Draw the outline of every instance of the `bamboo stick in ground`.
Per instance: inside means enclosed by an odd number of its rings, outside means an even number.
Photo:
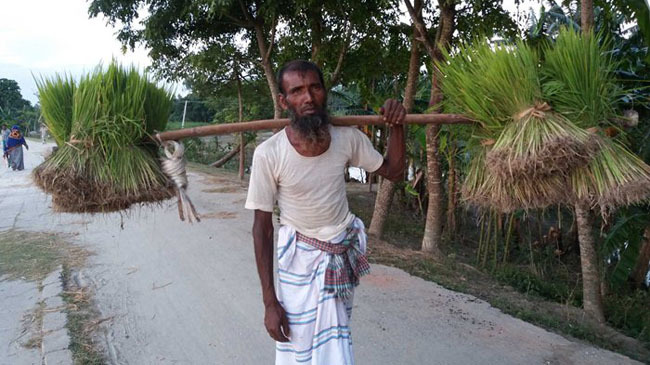
[[[289,124],[289,119],[269,119],[246,122],[222,124],[203,126],[163,132],[155,134],[155,139],[161,142],[171,140],[179,140],[185,138],[228,134],[249,131],[277,129],[283,128]],[[473,120],[464,116],[455,114],[407,114],[404,122],[407,124],[470,124],[474,122]],[[381,115],[363,115],[361,116],[353,116],[331,117],[332,124],[338,126],[367,125],[381,125],[385,123]]]

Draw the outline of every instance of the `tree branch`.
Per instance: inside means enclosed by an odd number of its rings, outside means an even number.
[[[243,0],[239,0],[239,3],[242,11],[245,17],[248,22],[253,23],[253,20],[244,3]]]
[[[229,14],[225,14],[225,17],[230,20],[231,20],[231,23],[241,27],[243,27],[247,28],[252,26],[253,25],[249,22],[244,22],[240,19],[238,19]]]
[[[332,88],[337,83],[341,73],[342,69],[343,61],[344,57],[348,50],[352,32],[352,28],[348,22],[346,26],[347,30],[346,29],[346,34],[344,38],[342,46],[339,52],[336,68],[335,69],[330,80],[330,84],[328,90]]]
[[[272,22],[270,38],[269,45],[266,53],[264,57],[264,62],[268,62],[270,58],[274,44],[274,41],[277,24],[277,15],[274,15]]]
[[[417,6],[420,2],[417,0],[415,2],[417,9],[415,9],[410,0],[403,0],[407,8],[413,24],[421,35],[417,39],[422,42],[429,55],[432,59],[436,59],[436,48],[434,43],[429,39],[427,30],[425,25],[422,19],[421,12],[421,7]]]

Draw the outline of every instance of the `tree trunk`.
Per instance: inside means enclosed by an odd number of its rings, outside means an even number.
[[[443,194],[441,182],[441,170],[439,156],[438,136],[440,129],[440,125],[428,125],[426,130],[427,184],[429,196],[425,229],[422,244],[422,251],[429,252],[435,256],[441,257],[440,247],[442,240],[442,231],[443,223],[442,202]],[[437,41],[434,48],[433,61],[439,60],[442,55],[441,48],[446,47],[450,43],[454,27],[455,6],[454,2],[440,3],[440,21],[436,37]],[[434,113],[440,113],[439,104],[442,98],[438,84],[439,72],[434,64],[433,70],[430,106],[434,107]]]
[[[245,136],[244,132],[240,132],[240,142],[239,165],[239,176],[240,180],[244,180],[245,160]],[[237,74],[237,85],[238,107],[238,121],[241,122],[243,121],[243,110],[242,93],[241,80]]]
[[[601,323],[605,323],[604,313],[601,294],[599,268],[592,225],[591,213],[588,207],[578,202],[575,206],[575,210],[579,240],[583,288],[583,310],[597,321]]]
[[[244,132],[240,133],[240,138],[239,159],[239,177],[243,182],[245,171],[245,137]]]
[[[309,18],[311,31],[311,38],[312,42],[311,49],[311,61],[313,62],[321,68],[322,68],[322,63],[320,57],[320,53],[322,46],[322,37],[323,33],[322,26],[323,28],[322,19],[322,11],[321,7],[314,9],[310,8],[307,13]]]
[[[447,231],[450,238],[454,238],[456,231],[456,214],[455,216],[457,202],[456,185],[455,157],[455,146],[452,150],[448,163],[449,168],[448,175],[448,186],[447,221]]]
[[[257,42],[261,57],[261,61],[264,72],[271,95],[274,107],[274,119],[279,119],[282,114],[282,110],[279,104],[278,97],[279,90],[272,67],[270,59],[269,47],[267,47],[265,37],[264,29],[262,24],[256,23],[254,28]]]
[[[587,33],[593,29],[594,21],[593,0],[581,0],[581,27],[583,33]]]
[[[209,165],[212,167],[218,168],[222,166],[239,153],[241,147],[242,146],[238,144],[230,151],[223,157],[219,160]]]
[[[633,272],[633,279],[637,287],[641,288],[645,285],[647,273],[648,273],[650,260],[650,225],[646,227],[644,234],[643,242],[641,246],[637,263]]]
[[[392,204],[395,188],[395,183],[387,179],[384,179],[379,187],[377,195],[370,227],[368,233],[377,237],[382,238],[384,227]],[[414,103],[414,99],[419,72],[420,59],[418,50],[417,31],[414,26],[414,32],[411,46],[411,50],[407,80],[403,104],[407,112],[412,110]]]

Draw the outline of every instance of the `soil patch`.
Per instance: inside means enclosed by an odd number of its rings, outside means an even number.
[[[234,219],[238,217],[238,214],[233,212],[214,212],[210,213],[204,214],[201,215],[201,219]]]
[[[234,193],[241,192],[242,188],[238,186],[223,186],[225,187],[211,188],[207,189],[203,189],[202,192],[209,193]]]

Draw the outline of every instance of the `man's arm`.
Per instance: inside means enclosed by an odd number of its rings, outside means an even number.
[[[406,114],[404,107],[397,100],[391,99],[387,99],[381,110],[384,120],[390,129],[386,158],[381,166],[375,173],[391,181],[396,182],[402,179],[405,167],[405,142],[403,121]]]
[[[268,333],[275,340],[281,342],[287,342],[289,334],[289,327],[287,318],[284,310],[278,301],[275,292],[274,286],[273,263],[273,235],[274,231],[272,221],[272,213],[256,209],[254,215],[253,234],[255,255],[258,273],[261,282],[263,301],[265,309],[265,316],[264,323]]]

